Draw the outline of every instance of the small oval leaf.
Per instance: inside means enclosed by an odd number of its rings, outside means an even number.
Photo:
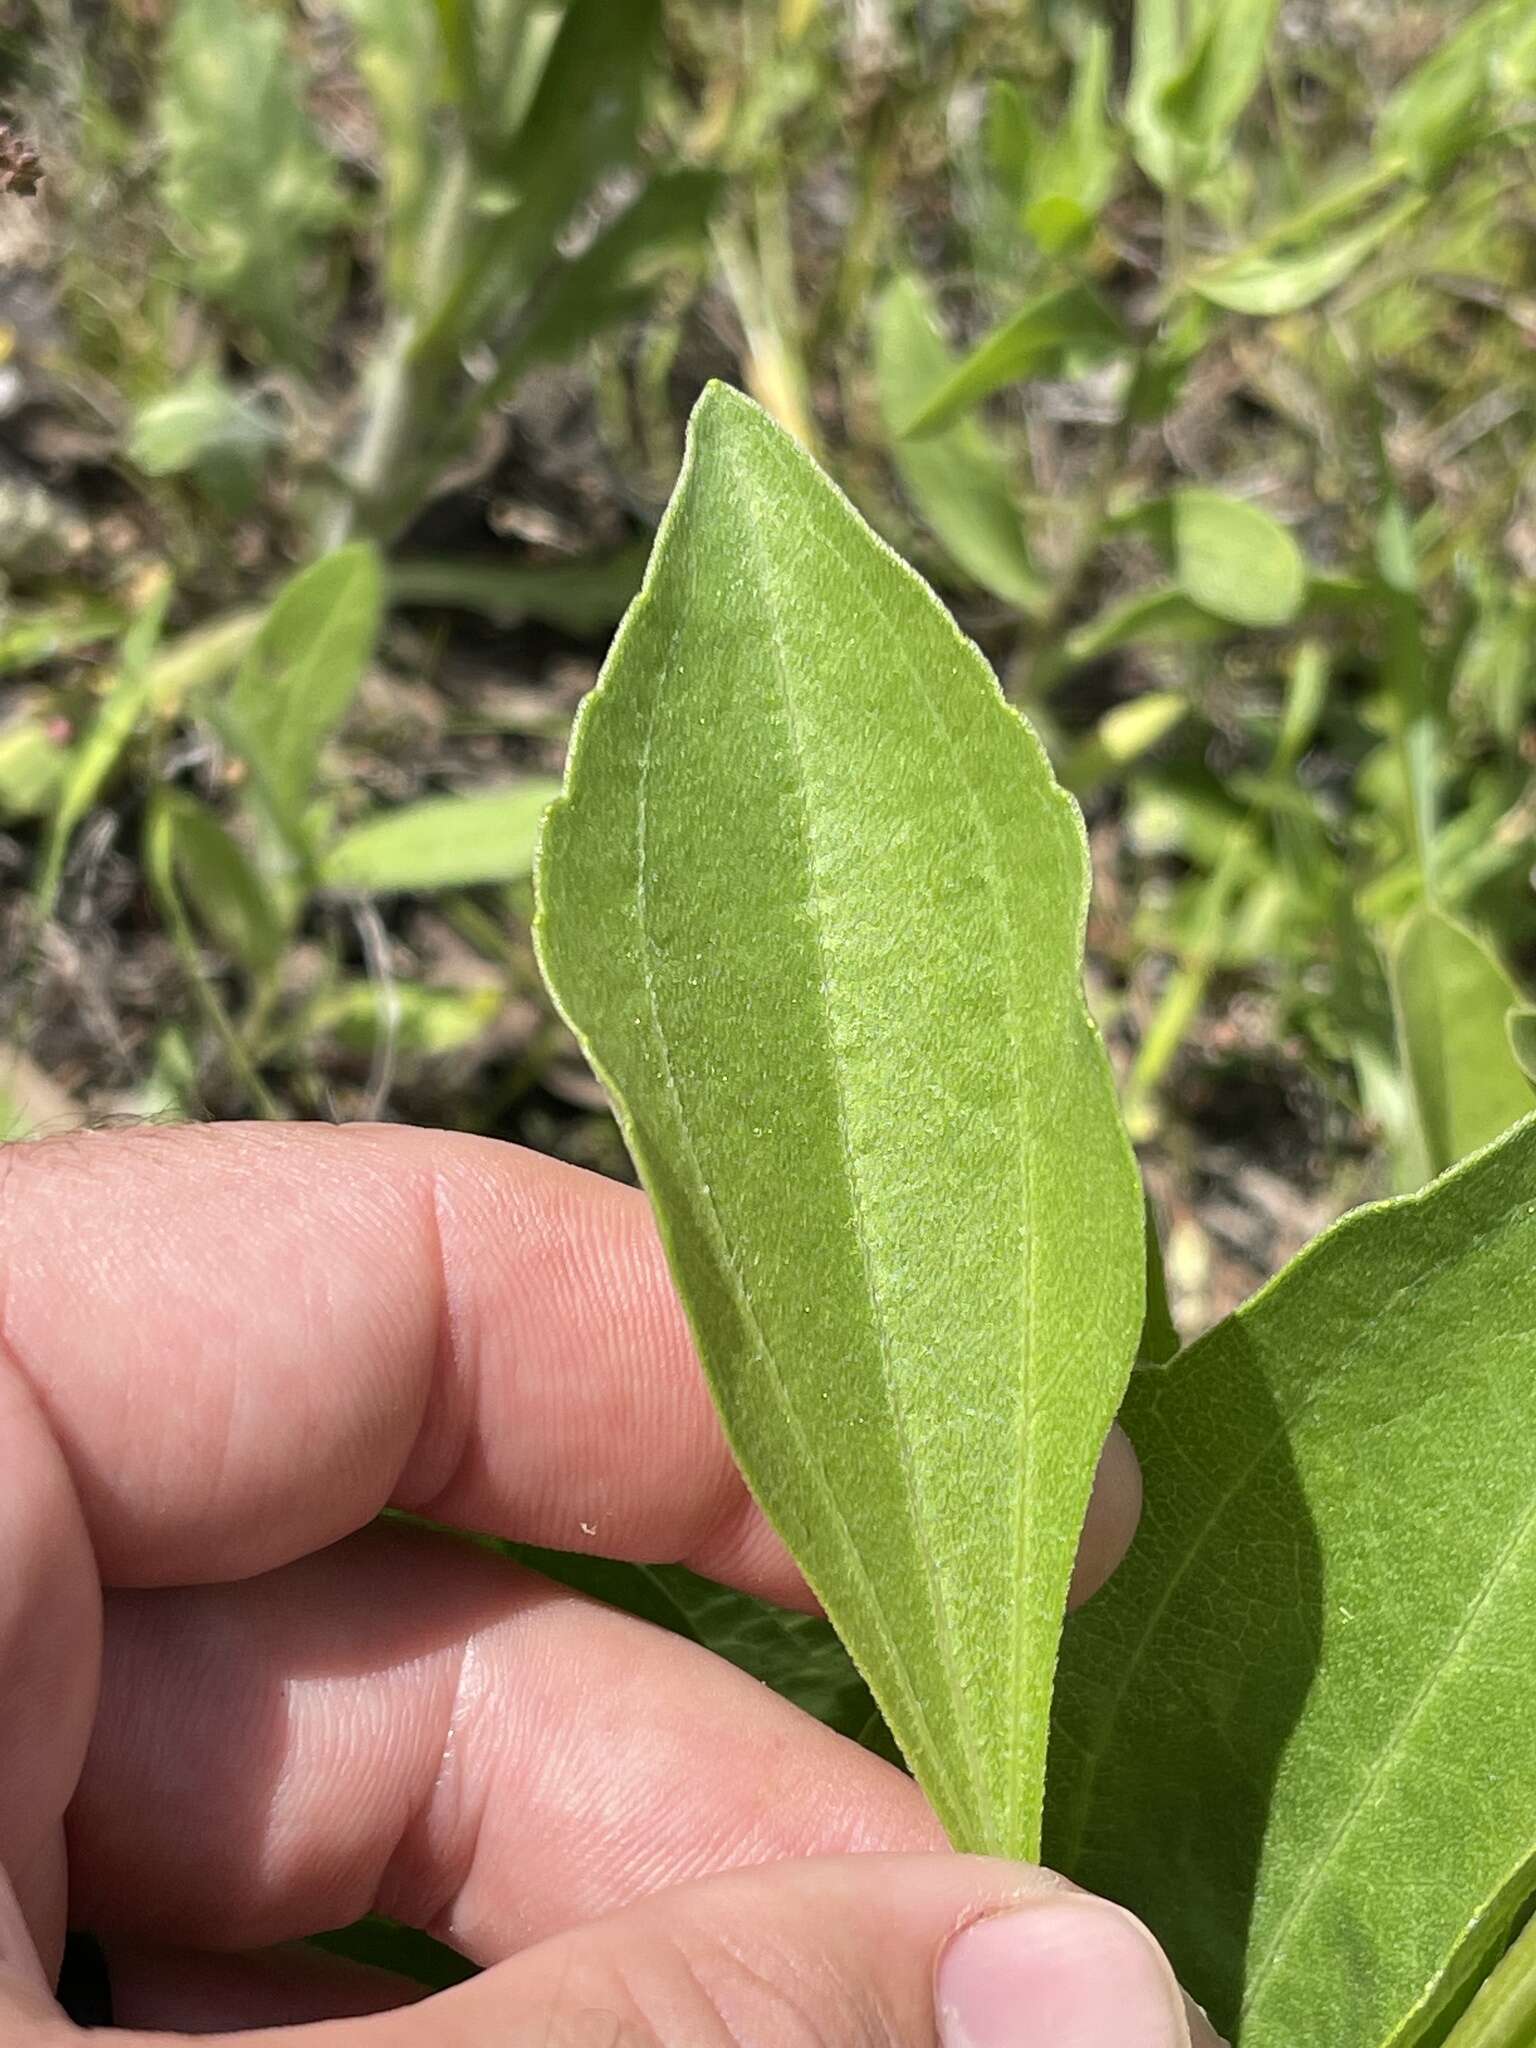
[[[509,788],[427,800],[363,820],[333,843],[321,862],[321,881],[332,890],[377,893],[433,890],[521,880],[530,873],[540,817],[560,785],[539,776]]]

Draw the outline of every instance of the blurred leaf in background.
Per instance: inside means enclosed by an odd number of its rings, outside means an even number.
[[[324,242],[341,218],[343,203],[335,169],[306,116],[304,82],[290,54],[282,15],[240,0],[176,0],[165,43],[159,122],[165,154],[161,188],[171,227],[194,287],[227,310],[280,360],[301,361],[312,356],[321,339],[320,301],[314,292]]]

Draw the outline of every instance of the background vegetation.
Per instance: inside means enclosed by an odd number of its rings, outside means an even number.
[[[1351,1200],[1419,1182],[1530,1106],[1528,996],[1536,982],[1533,349],[1536,339],[1536,15],[1520,0],[1471,7],[1360,0],[1142,0],[1135,7],[938,0],[14,0],[0,11],[6,99],[0,204],[0,1113],[12,1136],[86,1117],[389,1116],[489,1132],[625,1172],[602,1100],[539,989],[528,941],[528,855],[573,713],[639,574],[693,398],[711,375],[746,386],[811,446],[877,527],[935,582],[1043,734],[1090,820],[1097,877],[1091,976],[1162,1225],[1175,1311],[1188,1331],[1230,1305]]]

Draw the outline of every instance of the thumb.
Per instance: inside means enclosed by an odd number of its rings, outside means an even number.
[[[609,1918],[546,1941],[467,1984],[413,2007],[325,2028],[326,2048],[588,2048],[815,2048],[831,2042],[898,2048],[1219,2048],[1206,2022],[1182,1997],[1163,1954],[1135,1918],[1042,1872],[1001,1862],[936,1853],[925,1856],[864,1855],[762,1866],[658,1893]],[[245,2048],[303,2048],[304,2029],[241,2037]]]

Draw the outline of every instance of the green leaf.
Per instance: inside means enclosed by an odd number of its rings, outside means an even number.
[[[648,549],[638,544],[597,560],[539,564],[458,556],[405,558],[390,564],[388,589],[393,602],[458,608],[479,614],[506,628],[532,618],[584,636],[614,625],[638,590]]]
[[[389,289],[396,306],[409,306],[424,267],[419,259],[439,151],[433,129],[443,96],[441,81],[453,64],[444,62],[439,13],[423,0],[343,0],[357,39],[357,61],[377,124],[383,160]]]
[[[1311,1246],[1269,1287],[1168,1365],[1135,1374],[1124,1417],[1146,1479],[1144,1520],[1125,1566],[1067,1628],[1058,1692],[1045,1854],[1072,1879],[1132,1907],[1162,1939],[1183,1982],[1241,2048],[1417,2048],[1491,1958],[1536,1878],[1536,1716],[1530,1712],[1530,1645],[1536,1637],[1536,1531],[1526,1446],[1536,1431],[1536,1120],[1420,1194],[1354,1214]]]
[[[1174,492],[1168,502],[1168,527],[1174,571],[1180,588],[1193,602],[1216,617],[1256,629],[1288,624],[1300,613],[1308,592],[1305,560],[1289,531],[1256,505],[1203,488],[1189,487]]]
[[[184,897],[218,947],[254,975],[261,976],[274,966],[283,952],[287,934],[286,921],[272,893],[240,847],[207,806],[185,791],[166,789],[158,797],[166,817],[169,852]]]
[[[47,815],[56,800],[68,773],[69,753],[35,714],[25,713],[0,725],[0,823]]]
[[[540,817],[560,786],[551,779],[532,777],[506,788],[426,800],[372,817],[342,834],[325,853],[320,864],[321,881],[330,889],[371,893],[416,892],[523,879],[530,873]]]
[[[716,172],[685,168],[656,178],[580,254],[555,266],[543,281],[497,371],[497,388],[509,390],[516,378],[540,363],[565,359],[594,336],[644,311],[661,279],[682,260],[699,252],[724,185]]]
[[[1126,119],[1141,166],[1165,190],[1189,190],[1219,168],[1237,122],[1259,83],[1277,0],[1136,0],[1132,69],[1126,97]]]
[[[1412,195],[1380,211],[1368,221],[1325,239],[1294,242],[1287,236],[1270,235],[1263,244],[1190,275],[1190,287],[1211,302],[1232,311],[1266,317],[1296,312],[1312,305],[1349,279],[1369,257],[1416,218],[1425,202]]]
[[[259,802],[279,836],[295,851],[305,853],[307,842],[302,815],[316,787],[321,749],[344,718],[377,642],[382,610],[382,568],[376,552],[366,543],[353,543],[324,557],[290,580],[275,601],[245,655],[220,714],[230,744],[246,759]]]
[[[54,913],[66,858],[73,836],[123,755],[148,704],[153,677],[150,665],[170,600],[171,586],[166,580],[160,586],[122,638],[117,673],[89,730],[68,756],[68,764],[58,788],[34,897],[37,920],[45,923]]]
[[[999,77],[991,82],[987,95],[984,128],[984,142],[988,166],[1010,213],[1021,214],[1029,186],[1030,170],[1041,145],[1037,126],[1027,97],[1013,81]]]
[[[32,607],[16,607],[0,600],[0,676],[47,662],[86,646],[118,637],[125,627],[125,616],[116,604],[81,595]]]
[[[929,296],[919,280],[909,275],[898,278],[881,297],[874,316],[875,373],[893,460],[914,508],[962,570],[1005,601],[1027,612],[1039,609],[1048,593],[1031,557],[1000,454],[975,422],[961,419],[945,431],[916,441],[899,439],[901,424],[918,410],[926,395],[946,381],[953,363],[937,329]]]
[[[275,423],[250,400],[242,397],[219,377],[205,370],[190,375],[177,389],[147,403],[136,414],[126,450],[127,459],[147,476],[157,477],[192,472],[216,504],[234,513],[246,509],[254,497],[261,465],[279,437]]]
[[[1529,1080],[1536,1084],[1536,1009],[1513,1008],[1507,1013],[1506,1026],[1510,1048],[1518,1065]]]
[[[437,356],[451,339],[461,345],[495,325],[509,303],[516,304],[558,257],[557,242],[581,205],[607,175],[633,160],[660,14],[660,0],[628,0],[617,9],[610,0],[571,0],[540,74],[532,101],[514,136],[483,138],[485,167],[503,201],[478,233],[452,293],[418,344],[422,354]]]
[[[313,337],[305,316],[310,260],[321,238],[339,218],[342,203],[329,159],[312,134],[305,112],[305,81],[287,53],[284,20],[247,0],[178,0],[166,39],[159,119],[165,149],[161,191],[197,289],[232,313],[284,358],[303,358],[312,352]]]
[[[1445,2043],[1443,2048],[1536,2048],[1536,1915],[1532,1916],[1483,1985]]]
[[[536,870],[536,942],[547,981],[615,1098],[738,1460],[848,1645],[957,1844],[1027,1856],[1035,1845],[1052,1660],[1092,1472],[1136,1343],[1143,1307],[1141,1193],[1080,981],[1087,870],[1082,822],[979,654],[789,437],[739,395],[711,385],[694,414],[684,468],[643,589],[577,722],[566,793],[548,815]]]
[[[301,1036],[327,1038],[351,1052],[367,1055],[385,1040],[406,1056],[438,1057],[461,1049],[482,1036],[503,1006],[503,992],[494,986],[467,989],[434,987],[414,982],[349,980],[320,996],[304,1011]]]
[[[372,1968],[386,1970],[434,1990],[443,1990],[476,1976],[478,1967],[452,1949],[420,1931],[381,1915],[372,1914],[346,1927],[309,1936],[305,1944]],[[410,0],[412,4],[424,6],[424,0]]]
[[[1089,734],[1072,748],[1059,770],[1063,784],[1080,797],[1110,779],[1123,777],[1124,770],[1161,741],[1188,716],[1189,701],[1179,693],[1147,691],[1108,710]]]
[[[1136,594],[1073,631],[1062,645],[1063,662],[1072,666],[1096,659],[1118,647],[1135,644],[1174,645],[1200,644],[1224,636],[1223,625],[1184,592],[1173,588],[1154,588]]]
[[[1148,1195],[1145,1199],[1146,1268],[1146,1296],[1142,1330],[1138,1345],[1138,1364],[1164,1364],[1178,1353],[1181,1343],[1173,1320],[1167,1292],[1166,1274],[1156,1216],[1151,1199]]]
[[[1502,51],[1518,32],[1525,11],[1521,0],[1492,0],[1477,9],[1404,79],[1383,108],[1376,124],[1375,147],[1381,155],[1401,157],[1418,181],[1431,185],[1445,177],[1492,126]]]
[[[1088,23],[1076,60],[1068,106],[1060,126],[1046,141],[1033,143],[1021,160],[1016,205],[1021,225],[1045,255],[1056,255],[1077,247],[1086,239],[1113,190],[1121,162],[1121,146],[1107,118],[1105,106],[1112,53],[1112,35],[1104,23]],[[997,146],[1006,149],[1003,137],[1010,125],[1006,101],[996,103],[994,135]],[[1021,140],[1028,131],[1015,129]]]
[[[1411,916],[1399,936],[1391,958],[1391,979],[1401,1058],[1409,1078],[1431,1172],[1438,1172],[1494,1139],[1533,1108],[1532,1088],[1512,1051],[1504,1020],[1519,996],[1502,968],[1474,937],[1437,910],[1424,905]]]
[[[1073,283],[1036,298],[986,337],[921,405],[901,431],[913,437],[937,433],[994,392],[1005,386],[1059,370],[1068,357],[1089,361],[1099,360],[1127,346],[1126,331],[1111,310],[1086,286]]]

